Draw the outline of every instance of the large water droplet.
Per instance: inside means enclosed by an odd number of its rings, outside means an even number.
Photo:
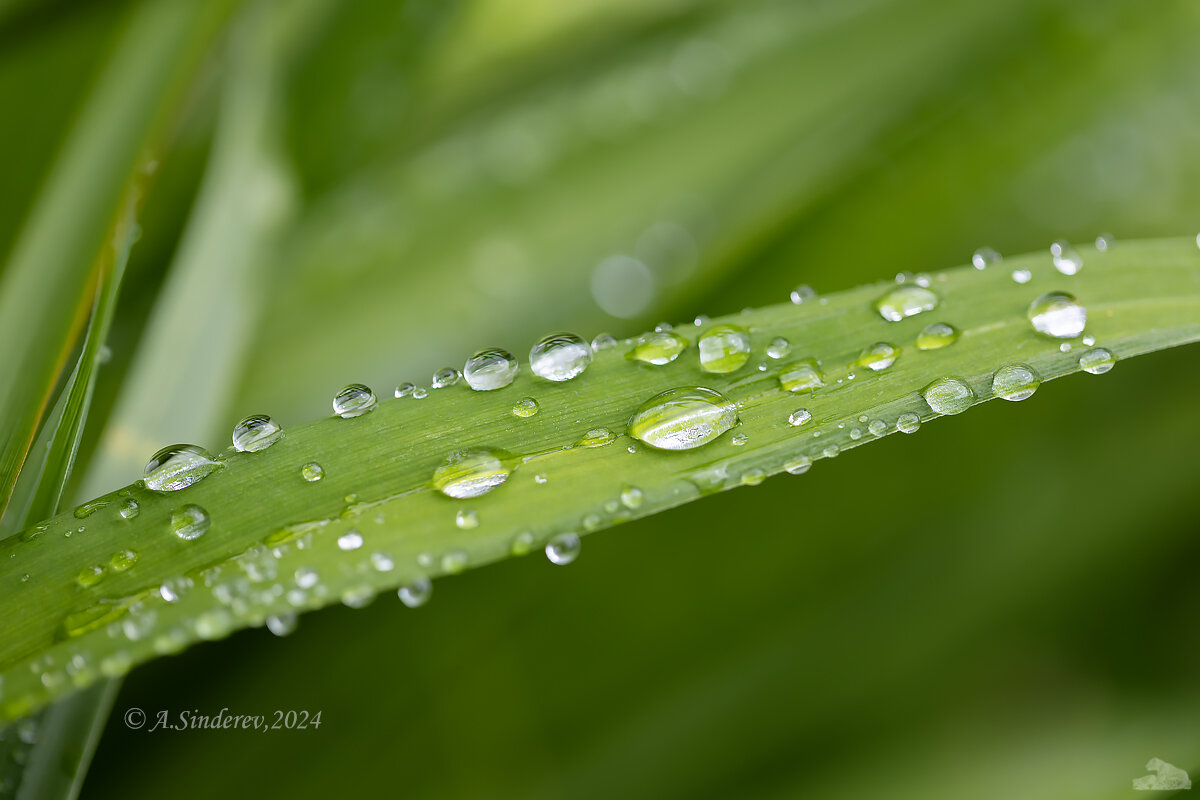
[[[239,422],[233,431],[232,440],[235,449],[240,452],[258,452],[266,449],[278,441],[283,435],[281,427],[272,421],[270,417],[265,415],[252,415]]]
[[[463,375],[470,388],[479,391],[489,391],[503,388],[511,384],[518,375],[519,367],[517,360],[507,351],[497,348],[488,348],[477,352],[466,361],[463,370]]]
[[[1104,374],[1111,370],[1117,361],[1116,357],[1108,350],[1104,348],[1096,348],[1086,352],[1079,357],[1080,368],[1091,374]]]
[[[377,406],[377,398],[370,388],[361,384],[350,384],[339,391],[335,396],[332,403],[334,413],[341,418],[352,418],[360,416],[369,412]]]
[[[711,373],[729,373],[742,367],[751,355],[750,333],[744,328],[733,325],[717,325],[705,332],[698,340],[699,362],[702,370]]]
[[[643,335],[635,346],[628,354],[629,359],[652,365],[664,365],[673,361],[687,348],[689,343],[686,339],[670,330],[659,330]]]
[[[697,386],[672,389],[651,398],[638,409],[629,420],[628,431],[631,436],[655,448],[665,450],[684,450],[699,447],[712,441],[733,427],[737,420],[736,405],[715,390]]]
[[[938,299],[937,295],[927,288],[909,285],[895,287],[874,302],[874,306],[877,312],[886,320],[893,322],[924,312],[932,310],[937,307]]]
[[[784,390],[795,393],[811,392],[825,385],[824,376],[814,359],[805,359],[784,367],[779,374],[780,385]]]
[[[566,565],[572,563],[579,555],[581,548],[581,540],[578,534],[573,532],[569,532],[557,535],[550,539],[545,548],[546,557],[555,565]]]
[[[146,465],[144,473],[146,487],[159,492],[177,491],[188,487],[201,480],[222,466],[213,460],[210,454],[202,448],[188,444],[175,444],[162,449],[155,454]]]
[[[1056,338],[1073,338],[1081,334],[1085,328],[1087,315],[1085,307],[1070,294],[1061,292],[1052,292],[1040,296],[1031,303],[1027,311],[1027,317],[1036,331],[1044,335]]]
[[[942,378],[928,385],[921,393],[929,406],[935,412],[948,415],[960,413],[968,408],[975,399],[975,395],[971,388],[961,381],[953,378]]]
[[[856,364],[877,372],[885,370],[893,365],[898,357],[899,351],[893,344],[881,342],[872,345],[861,352]]]
[[[1013,364],[1002,367],[993,375],[992,390],[996,396],[1009,401],[1022,401],[1032,396],[1040,385],[1042,379],[1033,368],[1024,364]]]
[[[449,497],[460,499],[476,497],[483,495],[505,482],[512,472],[507,463],[513,456],[503,450],[484,448],[475,448],[458,451],[452,454],[434,471],[432,481],[434,488]]]
[[[586,370],[593,358],[593,352],[589,344],[579,337],[570,333],[557,333],[545,337],[532,347],[529,357],[531,368],[535,375],[547,380],[558,382],[570,380],[576,377]]]
[[[210,526],[211,520],[207,512],[198,505],[190,504],[178,510],[172,511],[170,521],[171,531],[179,538],[185,541],[192,541],[206,533]]]
[[[940,349],[950,345],[957,341],[961,334],[957,329],[946,323],[937,322],[926,326],[918,335],[916,341],[918,349],[924,351]]]

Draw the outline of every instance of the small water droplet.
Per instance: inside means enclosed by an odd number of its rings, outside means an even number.
[[[750,486],[756,486],[762,483],[766,477],[765,471],[759,468],[752,468],[745,471],[741,476],[740,480],[743,485]]]
[[[478,515],[476,511],[471,509],[461,509],[456,512],[455,523],[458,528],[462,530],[470,530],[478,527],[479,523]]]
[[[835,444],[831,444],[823,449],[822,454],[825,458],[836,458],[840,453],[840,449],[838,445]]]
[[[575,446],[583,448],[592,448],[604,446],[610,444],[615,440],[616,436],[613,432],[605,428],[599,428],[590,430],[581,438],[576,442]]]
[[[948,415],[960,413],[968,408],[975,398],[974,392],[962,381],[952,378],[941,378],[928,385],[921,393],[929,406],[935,412]]]
[[[696,327],[701,327],[709,323],[711,319],[708,315],[700,314],[695,317],[692,324]]]
[[[1085,307],[1070,294],[1061,292],[1052,292],[1040,296],[1031,303],[1027,311],[1027,317],[1036,331],[1047,336],[1057,338],[1073,338],[1081,334],[1085,328],[1087,315]]]
[[[926,326],[918,335],[916,341],[919,350],[926,351],[944,348],[956,342],[961,335],[960,331],[947,323],[937,322]]]
[[[990,265],[999,262],[1001,258],[1000,254],[994,249],[988,247],[984,247],[975,251],[972,257],[972,263],[976,270],[983,270]]]
[[[193,584],[192,579],[185,576],[177,576],[166,579],[160,586],[158,592],[164,601],[170,603],[175,603],[192,588]]]
[[[431,596],[432,590],[432,580],[422,577],[398,588],[398,596],[402,603],[409,608],[417,608],[427,603]]]
[[[717,325],[702,334],[698,341],[699,361],[701,369],[706,372],[720,374],[736,371],[746,363],[751,354],[751,344],[749,332],[745,328],[734,325]]]
[[[1079,359],[1079,365],[1085,371],[1091,374],[1104,374],[1111,370],[1117,361],[1116,357],[1108,350],[1104,348],[1095,348],[1082,354]]]
[[[315,462],[310,462],[305,464],[300,468],[300,472],[303,479],[308,482],[317,482],[322,480],[324,476],[324,470],[321,465]]]
[[[790,299],[793,304],[799,305],[817,296],[815,291],[810,285],[800,285],[791,291],[790,295]]]
[[[315,587],[319,581],[319,575],[316,570],[310,567],[301,567],[296,569],[293,576],[295,583],[299,588],[307,590]]]
[[[146,488],[161,492],[178,491],[193,485],[221,467],[205,449],[189,444],[174,444],[159,450],[147,463],[144,472]]]
[[[1026,284],[1031,280],[1032,276],[1030,270],[1022,268],[1016,269],[1010,274],[1013,281],[1019,284]]]
[[[1082,260],[1079,254],[1071,248],[1070,244],[1062,239],[1051,245],[1050,250],[1055,268],[1062,274],[1068,276],[1077,274],[1082,265]]]
[[[730,441],[733,446],[743,446],[750,440],[747,434],[738,432],[731,437]]]
[[[1059,345],[1059,351],[1065,354],[1071,352],[1073,346],[1068,342],[1064,342]]]
[[[427,398],[429,394],[429,390],[423,387],[416,387],[412,392],[411,397],[417,400],[421,400]]]
[[[935,309],[938,304],[938,298],[936,294],[927,288],[908,285],[903,285],[892,289],[875,301],[874,308],[885,320],[896,322],[915,315]]]
[[[548,480],[547,474],[538,472],[534,474],[533,479],[535,483],[539,485],[544,485]]]
[[[688,347],[689,343],[686,339],[670,330],[657,330],[642,336],[634,347],[627,355],[628,359],[652,365],[661,366],[672,362]]]
[[[593,352],[589,344],[576,335],[569,333],[558,333],[546,336],[531,348],[529,357],[531,370],[539,377],[556,382],[571,380],[584,372],[593,360]]]
[[[868,427],[868,431],[873,435],[878,437],[884,435],[887,431],[887,423],[880,419],[872,420]]]
[[[814,359],[804,359],[784,367],[779,374],[779,381],[782,388],[786,391],[797,393],[811,392],[818,388],[825,386],[824,376]]]
[[[639,487],[628,485],[624,485],[621,490],[620,499],[622,505],[631,510],[637,509],[643,504],[644,498],[643,492]]]
[[[432,377],[431,382],[432,389],[439,389],[451,387],[458,383],[461,376],[458,370],[451,367],[445,367],[436,371]]]
[[[92,565],[81,570],[78,574],[76,578],[77,583],[82,587],[86,588],[97,585],[104,577],[106,573],[105,567],[101,565]]]
[[[907,434],[915,433],[919,430],[921,423],[919,416],[913,413],[904,413],[899,416],[897,422],[897,431]]]
[[[602,333],[595,336],[590,344],[594,352],[598,352],[610,349],[614,347],[618,344],[618,340],[610,334],[606,333]]]
[[[519,363],[508,351],[498,348],[488,348],[477,352],[466,361],[462,373],[468,385],[475,391],[491,391],[509,386],[519,374]]]
[[[278,637],[284,637],[294,632],[298,624],[298,615],[294,612],[284,614],[268,616],[265,621],[266,626],[271,633]]]
[[[340,550],[345,551],[351,551],[356,550],[362,547],[364,540],[360,532],[354,529],[350,529],[337,539],[337,545]]]
[[[798,475],[806,473],[811,467],[811,458],[805,455],[798,455],[786,462],[784,466],[786,472],[793,475]]]
[[[657,449],[668,450],[683,450],[697,448],[714,440],[737,423],[736,405],[714,390],[697,386],[672,389],[651,398],[638,409],[629,420],[628,431],[631,436]]]
[[[873,371],[877,372],[885,370],[892,366],[898,357],[899,351],[894,345],[884,342],[878,342],[863,350],[856,363]]]
[[[344,418],[352,418],[360,416],[369,412],[376,408],[378,401],[372,390],[363,384],[350,384],[343,388],[334,396],[332,404],[335,415]]]
[[[521,418],[528,418],[537,414],[540,408],[538,403],[534,397],[524,397],[514,403],[511,412],[513,415]]]
[[[780,337],[775,337],[768,345],[766,349],[767,356],[773,359],[780,359],[785,357],[791,352],[791,344],[786,338]]]
[[[281,427],[272,421],[270,417],[265,415],[254,415],[241,420],[234,429],[232,436],[233,447],[240,452],[258,452],[266,449],[281,439],[283,435]]]
[[[458,451],[452,454],[434,471],[432,481],[433,487],[448,497],[463,499],[481,496],[505,482],[512,472],[507,463],[513,455],[499,449],[473,448]]]
[[[139,555],[136,551],[128,549],[123,549],[111,554],[109,561],[109,567],[115,572],[122,572],[127,570],[137,562]]]
[[[202,507],[194,504],[189,504],[180,509],[172,511],[170,521],[171,531],[179,538],[185,541],[191,541],[200,537],[209,529],[211,522],[209,515]]]
[[[1114,246],[1115,242],[1115,237],[1109,233],[1101,233],[1095,240],[1095,247],[1100,252],[1106,252]]]
[[[410,382],[405,382],[397,385],[394,391],[394,397],[398,399],[412,394],[416,388],[414,384]]]
[[[532,531],[522,531],[513,538],[510,548],[510,553],[515,556],[521,556],[526,555],[532,551],[535,539]]]
[[[812,416],[809,410],[801,408],[792,412],[788,417],[788,424],[793,427],[798,427],[810,421]]]
[[[581,547],[581,541],[579,535],[573,532],[569,532],[557,535],[550,539],[545,548],[545,554],[552,563],[558,565],[566,565],[571,563],[578,557]]]
[[[452,550],[442,556],[441,562],[441,566],[444,572],[448,574],[457,574],[462,572],[467,566],[469,562],[468,556],[466,552],[462,550]]]
[[[1003,367],[994,374],[992,384],[992,391],[996,396],[1009,401],[1022,401],[1032,396],[1040,385],[1042,379],[1033,368],[1024,364],[1011,364]]]

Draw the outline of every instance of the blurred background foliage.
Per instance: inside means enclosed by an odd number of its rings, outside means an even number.
[[[1200,218],[1200,6],[1184,0],[1012,0],[971,4],[946,0],[379,0],[246,3],[235,14],[173,127],[146,202],[93,408],[76,494],[93,494],[133,480],[148,454],[169,439],[218,446],[239,417],[265,411],[287,426],[325,413],[333,388],[358,380],[385,391],[494,344],[519,353],[552,328],[631,335],[655,323],[782,301],[798,282],[833,291],[896,273],[961,264],[982,244],[1009,254],[1110,231],[1120,239],[1195,232]],[[825,464],[803,478],[778,478],[593,536],[569,570],[522,558],[438,583],[433,603],[416,613],[390,602],[311,613],[286,640],[250,630],[137,669],[124,685],[85,787],[85,796],[192,796],[396,794],[408,797],[1124,797],[1150,757],[1200,771],[1196,562],[1197,355],[1185,349],[1123,363],[1103,380],[1081,375],[1046,388],[1030,404],[993,404]],[[79,108],[137,6],[135,2],[0,2],[1,151],[0,253],[9,252]],[[320,731],[131,733],[119,718],[126,707],[214,712],[324,711]]]

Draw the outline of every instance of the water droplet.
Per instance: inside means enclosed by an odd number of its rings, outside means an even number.
[[[481,496],[505,482],[512,472],[506,462],[512,458],[511,454],[497,449],[475,448],[462,450],[451,454],[433,473],[433,487],[448,497],[463,499]]]
[[[441,565],[443,571],[449,574],[457,574],[462,572],[467,566],[469,562],[467,553],[462,550],[452,550],[442,556]]]
[[[431,382],[432,389],[438,389],[447,388],[457,384],[461,376],[458,370],[451,367],[445,367],[436,371],[432,377]]]
[[[732,372],[742,367],[751,356],[751,344],[749,332],[743,327],[732,325],[717,325],[702,334],[698,341],[699,361],[702,371],[721,374]]]
[[[550,539],[545,548],[546,557],[555,565],[566,565],[571,563],[578,557],[581,547],[581,541],[579,535],[573,532],[569,532],[557,535]]]
[[[514,403],[511,412],[515,417],[528,418],[537,414],[540,408],[538,403],[534,397],[524,397]]]
[[[108,505],[111,500],[107,498],[101,498],[83,503],[75,508],[73,514],[76,518],[83,519],[88,517]]]
[[[409,608],[417,608],[427,603],[431,596],[432,590],[432,580],[422,577],[398,588],[398,596],[402,603]]]
[[[471,509],[461,509],[456,512],[455,523],[458,528],[464,530],[470,530],[478,527],[479,521],[477,512]]]
[[[1078,253],[1072,249],[1068,242],[1061,240],[1051,244],[1050,250],[1055,268],[1064,275],[1076,275],[1082,266],[1082,260]]]
[[[491,391],[506,387],[512,383],[518,375],[519,367],[517,360],[508,352],[499,348],[488,348],[477,352],[466,361],[463,370],[463,376],[470,387],[477,391]]]
[[[811,359],[805,359],[789,365],[781,370],[779,377],[780,385],[784,390],[795,393],[811,392],[818,388],[825,386],[824,376],[815,361]]]
[[[1108,350],[1104,348],[1096,348],[1086,352],[1079,357],[1079,365],[1085,371],[1092,374],[1104,374],[1111,370],[1117,361],[1116,357]]]
[[[315,462],[310,462],[303,465],[300,470],[301,475],[304,480],[308,482],[317,482],[322,480],[324,476],[324,470],[321,465]]]
[[[423,387],[416,387],[412,392],[411,396],[415,399],[420,400],[427,398],[430,391]]]
[[[765,471],[759,468],[752,468],[745,471],[741,476],[740,480],[743,485],[750,486],[756,486],[762,483],[765,479],[766,475]]]
[[[226,609],[218,608],[203,612],[194,620],[194,627],[197,635],[201,638],[207,640],[215,640],[226,636],[232,629],[232,617]]]
[[[610,334],[606,333],[602,333],[595,336],[590,344],[594,352],[598,352],[610,349],[614,347],[618,344],[618,340]]]
[[[1000,254],[992,248],[986,247],[976,250],[972,257],[972,263],[976,270],[983,270],[990,265],[999,262],[1001,258]]]
[[[798,475],[806,473],[811,467],[811,459],[805,455],[798,455],[785,463],[784,467],[786,472],[793,475]]]
[[[307,590],[315,587],[319,581],[319,575],[316,570],[310,567],[301,567],[296,569],[293,576],[295,583],[299,588]]]
[[[350,384],[339,391],[333,398],[332,405],[335,415],[344,418],[354,418],[372,411],[377,405],[377,399],[372,390],[363,384]]]
[[[362,547],[364,541],[361,533],[354,529],[350,529],[337,539],[337,547],[343,551],[351,551],[356,550]]]
[[[240,452],[258,452],[266,449],[278,441],[283,435],[281,427],[272,421],[270,417],[265,415],[252,415],[239,422],[233,431],[232,440],[234,448]]]
[[[900,415],[897,421],[897,431],[907,434],[915,433],[919,430],[921,423],[919,416],[913,413],[905,413]]]
[[[1052,292],[1040,296],[1033,301],[1027,311],[1027,317],[1036,331],[1044,335],[1056,338],[1074,338],[1082,333],[1086,324],[1086,308],[1071,295],[1063,292]]]
[[[81,570],[78,574],[76,580],[80,586],[86,588],[97,585],[104,577],[106,573],[105,567],[101,565],[92,565]]]
[[[731,437],[730,441],[733,446],[741,446],[746,444],[749,440],[748,434],[743,433],[736,433]]]
[[[115,572],[122,572],[127,570],[135,564],[139,558],[139,554],[135,551],[128,549],[123,549],[111,554],[109,561],[109,567]]]
[[[593,353],[589,344],[576,335],[568,333],[559,333],[546,336],[531,348],[529,357],[531,370],[538,376],[544,379],[557,382],[571,380],[585,371],[593,359]]]
[[[1033,368],[1024,364],[1013,364],[1002,367],[993,375],[992,390],[996,396],[1009,401],[1022,401],[1032,396],[1040,385],[1042,379]]]
[[[144,473],[146,486],[154,491],[163,492],[176,491],[189,487],[223,466],[213,460],[210,454],[202,448],[188,444],[175,444],[162,449],[155,454],[146,465]]]
[[[624,485],[621,490],[620,499],[622,505],[631,510],[637,509],[643,504],[644,498],[643,492],[639,487],[628,485]]]
[[[778,337],[772,340],[768,345],[766,349],[766,354],[773,359],[780,359],[785,357],[791,352],[791,344],[786,338]]]
[[[800,305],[816,296],[816,292],[811,286],[805,285],[800,285],[791,291],[790,295],[790,299],[793,304]]]
[[[395,566],[395,562],[390,554],[383,552],[374,552],[369,557],[369,561],[373,569],[379,572],[389,572],[393,570]]]
[[[648,364],[661,366],[672,362],[686,349],[689,343],[686,339],[670,330],[658,330],[654,332],[643,335],[635,346],[627,355],[628,359]]]
[[[576,442],[575,447],[590,448],[605,446],[611,443],[615,440],[616,436],[613,432],[605,428],[599,428],[590,430],[581,438]]]
[[[921,393],[931,409],[940,414],[958,414],[967,409],[975,398],[974,392],[962,381],[952,378],[941,378],[928,385]]]
[[[160,585],[158,592],[164,601],[170,603],[175,603],[192,588],[193,584],[192,579],[185,576],[177,576],[169,578]]]
[[[1027,284],[1032,278],[1031,272],[1027,269],[1021,268],[1019,269],[1015,269],[1011,274],[1012,280],[1019,284]]]
[[[515,536],[510,547],[510,553],[515,556],[521,556],[526,555],[532,551],[534,543],[534,534],[530,531],[522,531]]]
[[[1090,335],[1086,335],[1081,338],[1081,343],[1085,346],[1090,347],[1095,345],[1096,341],[1095,337]]]
[[[883,436],[887,431],[887,423],[880,419],[872,420],[868,427],[868,431],[875,436]]]
[[[405,382],[397,385],[394,391],[394,397],[398,399],[412,394],[416,388],[414,384],[410,382]]]
[[[946,323],[937,322],[926,326],[918,335],[916,341],[918,349],[924,351],[940,349],[956,342],[961,334],[959,330]]]
[[[357,609],[365,607],[371,603],[376,597],[376,592],[374,588],[368,584],[362,584],[348,587],[342,591],[340,598],[343,604],[348,607],[353,609]]]
[[[194,504],[189,504],[178,510],[172,511],[170,521],[171,530],[177,537],[185,541],[191,541],[200,537],[209,529],[211,522],[209,515],[203,508]]]
[[[629,420],[628,431],[631,436],[655,448],[665,450],[683,450],[697,448],[714,440],[737,423],[736,405],[715,390],[697,386],[672,389],[651,398],[638,409]]]
[[[534,474],[533,479],[536,484],[540,485],[544,485],[549,480],[545,473],[539,473]]]
[[[863,350],[858,359],[857,364],[876,372],[885,370],[894,364],[899,354],[899,350],[894,345],[884,342],[879,342]]]
[[[831,444],[823,449],[822,454],[825,458],[836,458],[840,453],[840,449],[838,445],[835,444]]]
[[[788,424],[793,427],[798,427],[810,421],[812,416],[809,410],[801,408],[792,412],[788,418]]]
[[[298,624],[298,615],[293,612],[284,614],[268,616],[265,621],[266,626],[270,632],[276,636],[281,637],[286,636],[294,632]]]
[[[1115,237],[1109,233],[1101,233],[1095,240],[1095,247],[1100,252],[1106,252],[1114,246],[1115,242]]]
[[[938,303],[938,296],[927,288],[916,286],[899,286],[889,291],[874,303],[874,308],[885,320],[896,322],[908,317],[935,309]]]

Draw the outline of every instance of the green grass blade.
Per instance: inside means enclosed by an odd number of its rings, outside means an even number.
[[[937,417],[920,392],[938,378],[954,377],[974,390],[972,404],[992,398],[992,374],[1019,361],[1049,380],[1078,372],[1087,345],[1037,336],[1024,315],[1032,299],[1048,291],[1071,291],[1089,308],[1087,335],[1120,359],[1200,339],[1200,253],[1194,240],[1161,240],[1082,250],[1083,270],[1070,276],[1057,272],[1048,253],[1018,257],[978,270],[966,266],[931,275],[928,282],[940,299],[935,310],[889,323],[871,307],[894,283],[871,285],[796,305],[780,304],[713,321],[749,327],[756,356],[738,371],[719,376],[699,370],[694,344],[673,363],[659,367],[630,363],[624,345],[601,352],[583,377],[551,385],[526,374],[501,392],[475,393],[460,384],[419,400],[388,401],[356,419],[328,418],[290,429],[280,442],[260,453],[223,453],[221,470],[179,493],[155,494],[136,484],[110,496],[83,519],[65,514],[5,545],[9,568],[0,585],[13,600],[11,620],[0,642],[5,718],[19,717],[73,686],[123,672],[135,663],[281,615],[338,602],[360,606],[382,590],[502,559],[568,531],[587,533],[731,488],[847,450],[895,431],[901,416]],[[646,399],[671,387],[710,386],[738,403],[741,427],[704,447],[670,454],[637,447],[626,436],[580,443],[589,430],[604,428],[621,435],[630,416]],[[452,501],[429,488],[431,473],[448,454],[461,448],[487,445],[525,456],[508,481],[486,496]],[[778,375],[786,366],[807,358],[819,360],[826,385],[810,395],[781,391]],[[191,542],[171,534],[170,514],[186,505],[201,506],[212,520],[211,529]],[[137,563],[84,589],[75,580],[80,571],[126,549],[137,554]],[[919,332],[931,322],[947,322],[962,331],[956,343],[923,352],[914,345]],[[877,342],[890,342],[901,350],[895,365],[876,373],[858,363],[862,350]],[[176,576],[190,577],[191,589],[176,588],[177,602],[166,602],[158,587]],[[510,410],[525,395],[538,399],[540,412],[520,419]],[[780,336],[790,342],[790,353],[778,360],[766,357],[767,344]],[[324,468],[324,479],[306,483],[299,468],[314,461]],[[141,504],[132,521],[117,514],[126,496]],[[812,419],[798,428],[788,425],[788,416],[802,406]],[[361,548],[338,543],[352,528],[364,539]],[[1025,284],[1011,276],[1017,268],[1031,271]],[[690,340],[704,328],[679,327]]]
[[[142,3],[135,9],[107,67],[87,103],[13,251],[0,287],[0,374],[6,376],[0,395],[0,419],[4,420],[0,453],[0,505],[6,504],[58,378],[82,328],[93,299],[100,253],[138,166],[158,140],[235,0],[219,2]]]

